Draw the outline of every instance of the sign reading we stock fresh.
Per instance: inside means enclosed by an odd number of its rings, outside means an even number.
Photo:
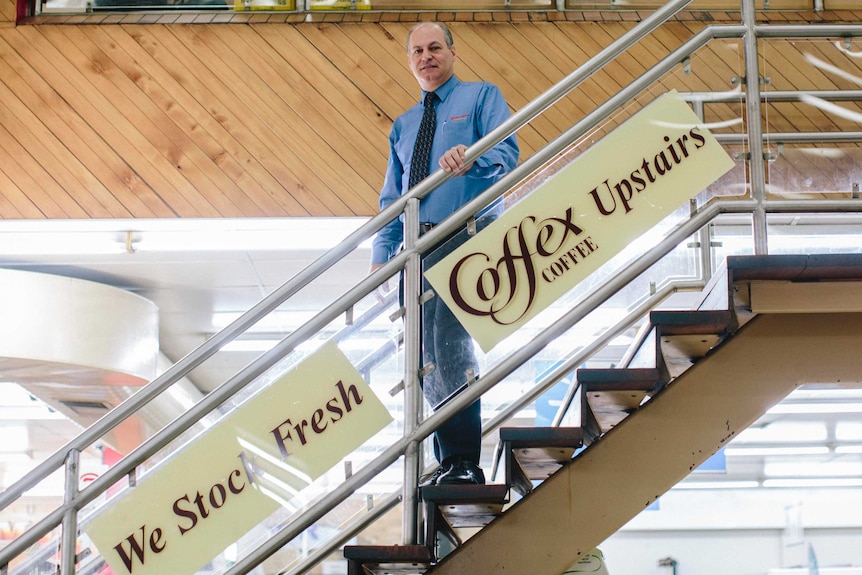
[[[734,162],[678,94],[674,90],[653,101],[472,238],[427,271],[425,277],[485,352],[522,326],[635,240],[732,168]]]
[[[191,575],[281,506],[288,506],[295,495],[393,420],[390,414],[335,343],[328,343],[264,390],[254,396],[153,471],[140,483],[85,526],[86,531],[116,575]]]

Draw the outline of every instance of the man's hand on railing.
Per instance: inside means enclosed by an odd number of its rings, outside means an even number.
[[[465,163],[465,157],[468,146],[459,144],[446,151],[441,157],[439,161],[439,165],[444,171],[453,173],[456,177],[464,174],[472,168],[473,162]]]
[[[375,297],[379,303],[383,303],[386,297],[391,291],[393,289],[390,285],[390,281],[393,278],[387,278],[375,289],[374,293]],[[371,264],[369,273],[370,275],[385,264]]]

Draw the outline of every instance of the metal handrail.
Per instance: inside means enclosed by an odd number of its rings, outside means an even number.
[[[508,357],[434,414],[416,429],[410,441],[420,441],[429,435],[436,427],[428,428],[430,424],[442,423],[467,406],[525,362],[548,343],[580,320],[666,254],[680,242],[717,216],[724,213],[752,213],[756,209],[780,208],[781,204],[771,204],[766,201],[740,200],[714,203],[695,214],[648,254],[662,254],[654,259],[646,256],[617,276],[527,345]],[[455,230],[457,226],[485,207],[520,178],[521,172],[531,171],[556,155],[618,109],[621,103],[629,100],[685,58],[715,38],[740,38],[749,30],[746,26],[707,27],[675,50],[654,67],[580,121],[478,197],[463,207],[419,241],[436,242]],[[343,485],[319,503],[309,517],[303,517],[259,546],[224,575],[241,575],[267,558],[323,515],[315,515],[327,505],[335,506],[345,499],[351,491],[360,485],[361,477],[350,478],[347,483],[355,479],[357,483],[349,486]],[[368,481],[378,472],[394,462],[391,452],[385,451],[364,469]],[[788,203],[782,207],[790,211],[808,211],[811,207],[800,204],[794,207]],[[862,205],[855,205],[851,202],[836,202],[857,211],[862,211]]]
[[[0,510],[62,466],[67,453],[75,449],[81,451],[121,423],[218,351],[221,347],[234,339],[282,304],[324,271],[355,249],[389,222],[401,215],[410,199],[420,199],[451,177],[451,173],[438,169],[422,182],[352,233],[338,245],[325,253],[234,321],[177,362],[170,368],[53,454],[18,481],[0,494]],[[537,98],[467,150],[467,160],[475,159],[518,130],[636,42],[651,32],[693,0],[672,0]],[[373,273],[355,289],[361,292],[358,301],[400,268],[404,263],[391,261]],[[444,235],[440,229],[440,234],[426,234],[432,238],[442,239]],[[122,464],[129,471],[139,462]],[[430,241],[425,241],[423,248],[432,245]],[[4,562],[0,555],[0,566]]]
[[[308,284],[323,271],[348,254],[387,223],[401,214],[410,200],[421,198],[452,176],[439,169],[422,182],[356,230],[337,246],[323,255],[234,321],[49,457],[21,479],[0,494],[0,510],[63,465],[69,452],[82,451],[144,406],[219,350]],[[138,465],[182,433],[249,382],[263,373],[303,341],[368,294],[405,264],[408,257],[427,249],[460,223],[454,220],[462,214],[464,222],[473,215],[462,211],[419,240],[413,250],[405,250],[359,283],[356,287],[206,396],[193,407],[134,450],[85,489],[75,494],[0,552],[0,566],[4,565],[58,525],[67,511],[82,508],[109,487],[133,471]],[[479,141],[467,151],[467,159],[478,157],[531,120],[682,8],[692,0],[673,0],[632,29]],[[504,186],[498,185],[483,194],[489,204],[493,194],[500,194]],[[511,185],[517,180],[511,172],[504,180]],[[530,172],[522,168],[517,174],[524,178]],[[540,166],[538,162],[526,163],[521,166]]]
[[[442,170],[437,171],[350,235],[340,244],[326,253],[230,324],[53,454],[21,479],[0,494],[0,510],[65,464],[67,453],[82,451],[155,398],[217,352],[222,346],[234,339],[308,284],[323,271],[352,251],[387,223],[401,214],[409,201],[425,196],[452,176]],[[405,264],[408,257],[429,247],[447,232],[448,226],[441,226],[418,241],[414,249],[406,250],[360,282],[355,288],[258,358],[130,453],[82,491],[68,494],[63,504],[0,551],[0,566],[4,565],[64,521],[71,524],[77,511],[126,475],[133,473],[137,466],[169,443],[251,381],[261,375],[302,342],[368,294]],[[594,73],[664,22],[692,0],[674,0],[650,16],[517,113],[467,151],[467,159],[478,157],[544,111]],[[483,195],[489,199],[503,187],[498,186]],[[454,216],[446,221],[453,227],[459,225]],[[511,176],[506,182],[516,181]]]
[[[498,364],[416,427],[412,433],[401,438],[361,469],[306,510],[302,516],[272,536],[226,571],[223,575],[243,575],[262,562],[325,515],[328,511],[344,501],[357,489],[372,479],[380,472],[396,461],[408,444],[424,440],[442,424],[472,403],[598,307],[667,254],[701,227],[722,213],[748,213],[755,207],[754,201],[741,200],[711,203],[675,229],[656,246],[596,290],[522,347],[510,354]]]
[[[667,281],[662,287],[639,304],[623,318],[603,332],[601,336],[573,354],[547,373],[529,390],[523,393],[514,401],[484,424],[482,434],[483,438],[490,436],[515,414],[523,409],[611,341],[627,329],[638,319],[672,294],[684,290],[693,290],[702,288],[705,282],[701,280],[686,280]],[[288,575],[299,575],[327,556],[360,531],[362,527],[371,523],[374,518],[367,514],[338,538],[323,545],[301,564],[291,570]],[[561,406],[558,417],[562,417],[567,408]],[[489,477],[495,478],[496,464]],[[376,506],[373,508],[381,516],[383,511]],[[392,494],[386,501],[397,498],[397,494]],[[556,420],[553,425],[560,425]]]
[[[771,102],[798,102],[801,96],[811,96],[828,101],[862,101],[862,90],[809,90],[801,91],[779,90],[761,91],[760,96],[761,100]],[[679,92],[680,97],[687,102],[696,103],[727,103],[744,101],[747,95],[741,90],[728,90],[721,92]]]
[[[639,92],[678,63],[681,55],[692,53],[713,39],[740,37],[747,29],[743,26],[721,26],[706,28],[676,50],[653,69],[578,123],[533,157],[417,242],[415,248],[401,253],[268,352],[262,355],[129,455],[83,491],[69,494],[64,504],[0,552],[1,567],[57,525],[70,510],[76,511],[96,498],[103,490],[134,470],[137,466],[274,364],[299,344],[375,289],[377,285],[403,267],[408,257],[428,249],[515,183],[607,117],[634,93]],[[0,510],[63,465],[68,454],[86,448],[214,354],[222,347],[291,297],[322,271],[352,251],[389,221],[401,213],[409,200],[423,197],[451,176],[439,169],[431,176],[260,302],[54,454],[0,495]],[[338,497],[349,495],[362,479],[366,482],[372,478],[371,469],[385,462],[387,467],[400,456],[409,441],[420,441],[432,433],[436,427],[491,387],[529,358],[520,350],[471,386],[468,391],[417,427],[413,432],[391,446],[369,465],[320,502],[338,503]],[[598,69],[624,50],[618,40],[468,150],[468,160],[476,158],[550,106]],[[811,203],[763,200],[759,205],[752,201],[718,201],[692,217],[680,230],[688,230],[693,224],[722,213],[748,213],[757,205],[770,212],[783,213],[812,212]],[[862,27],[858,26],[803,26],[755,27],[761,37],[817,37],[862,36]],[[298,527],[312,524],[303,519],[260,547],[247,558],[268,558],[256,552],[276,551]],[[860,212],[862,207],[857,200],[817,202],[817,211]],[[551,328],[547,334],[521,349],[540,349],[561,333]],[[597,302],[592,296],[564,317],[573,324],[582,319],[581,310]],[[627,39],[646,35],[646,28],[657,26],[661,21],[647,19]],[[625,273],[605,285],[620,288],[635,278]],[[661,12],[668,13],[673,5],[678,11],[692,0],[678,0],[665,6]],[[242,573],[241,568],[254,568],[244,560],[226,573],[232,575]],[[668,237],[676,237],[685,231],[678,231]]]
[[[566,330],[576,323],[660,259],[686,238],[721,214],[730,213],[751,213],[758,205],[756,201],[741,200],[714,202],[695,214],[646,255],[613,279],[535,339],[480,378],[459,396],[436,412],[407,436],[382,453],[358,474],[351,478],[313,506],[308,513],[262,544],[224,575],[240,575],[259,564],[345,499],[356,489],[396,460],[400,452],[399,447],[424,439],[440,424],[474,401]],[[713,39],[741,37],[747,29],[742,26],[725,26],[705,30],[687,42],[656,67],[660,71],[646,74],[630,87],[639,90],[655,75],[663,74],[679,62],[679,54],[692,53]],[[452,231],[466,219],[489,204],[520,172],[516,169],[511,176],[503,179],[481,196],[454,214],[447,225],[441,225],[422,238],[429,243],[435,242]],[[587,132],[586,125],[594,125],[611,113],[607,108],[617,109],[610,100],[605,107],[598,109],[533,157],[539,164],[555,155],[558,143],[564,141],[572,142]],[[811,212],[810,202],[775,202],[765,201],[760,204],[769,212]],[[831,201],[827,211],[862,211],[859,201]]]

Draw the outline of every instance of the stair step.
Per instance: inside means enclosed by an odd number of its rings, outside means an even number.
[[[438,508],[442,516],[451,528],[483,527],[503,512],[504,505],[508,502],[508,486],[500,483],[490,485],[442,485],[428,486],[420,488],[420,497],[422,501]]]
[[[660,372],[657,368],[581,368],[576,371],[577,382],[586,389],[610,391],[617,390],[621,391],[630,390],[651,390],[663,384]]]
[[[575,427],[506,427],[500,429],[500,441],[508,442],[512,449],[525,449],[537,447],[579,447],[583,437],[582,429]]]
[[[560,466],[570,461],[577,449],[583,445],[584,434],[582,428],[570,427],[543,427],[539,428],[504,428],[500,430],[500,438],[504,445],[504,449],[513,456],[529,480],[544,480],[558,470]]]
[[[650,313],[650,320],[652,324],[661,327],[663,335],[673,336],[678,335],[722,334],[733,328],[733,313],[729,310],[659,310]]]
[[[602,433],[607,432],[640,406],[646,397],[653,394],[667,382],[659,368],[599,369],[590,369],[586,368],[577,370],[577,379],[583,390],[582,397],[585,409],[589,408]]]
[[[499,450],[505,451],[507,482],[503,484],[471,485],[434,485],[419,487],[419,497],[425,508],[424,545],[397,545],[393,546],[365,545],[345,546],[343,554],[348,563],[348,575],[421,575],[438,561],[443,548],[438,549],[439,543],[445,539],[454,547],[459,547],[462,541],[456,530],[464,528],[483,528],[503,513],[510,500],[511,488],[525,494],[532,490],[532,480],[543,480],[571,460],[577,448],[583,445],[583,429],[571,427],[501,428]],[[513,474],[517,479],[511,480]]]
[[[734,313],[728,310],[666,311],[662,310],[650,313],[650,320],[657,330],[658,360],[664,362],[657,367],[667,370],[669,380],[677,377],[695,362],[703,357],[738,327]]]
[[[742,325],[754,316],[751,307],[748,284],[754,281],[786,281],[790,282],[815,281],[862,280],[862,254],[815,254],[805,255],[783,254],[781,255],[727,256],[723,273],[727,281],[716,285],[716,293],[710,297],[714,300],[726,300],[735,313],[739,324]]]
[[[348,563],[348,575],[363,575],[367,574],[380,575],[420,575],[429,569],[432,563],[432,557],[431,550],[426,545],[396,545],[392,546],[376,545],[352,545],[344,547],[343,554]]]
[[[584,433],[581,428],[573,427],[512,427],[510,428],[501,428],[499,449],[505,459],[506,483],[520,493],[525,494],[532,490],[534,480],[545,480],[562,466],[571,460],[576,450],[583,445]]]

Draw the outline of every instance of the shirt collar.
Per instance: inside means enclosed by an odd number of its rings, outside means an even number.
[[[437,95],[441,102],[446,100],[449,95],[454,89],[456,85],[460,82],[454,74],[453,76],[442,85],[433,92]],[[424,102],[425,95],[429,92],[422,90],[422,98],[419,102]]]

